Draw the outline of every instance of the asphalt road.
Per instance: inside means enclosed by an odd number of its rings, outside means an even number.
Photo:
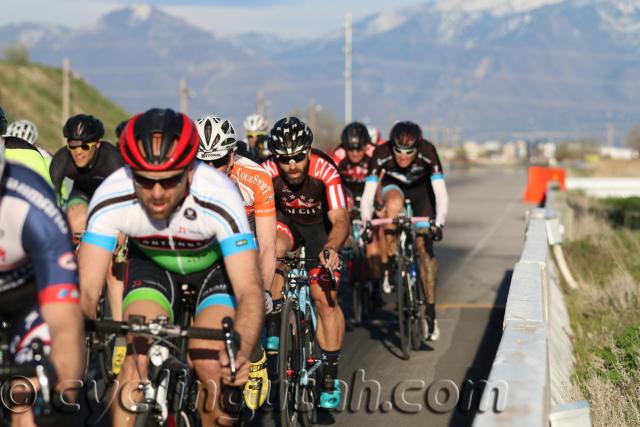
[[[436,244],[436,254],[441,264],[437,295],[437,315],[441,331],[441,338],[413,354],[408,362],[400,358],[398,326],[393,312],[395,295],[386,296],[389,303],[361,326],[348,325],[340,366],[340,377],[345,381],[344,406],[341,410],[322,414],[317,423],[341,426],[431,426],[470,426],[477,409],[477,400],[467,398],[463,385],[467,379],[476,382],[487,378],[499,341],[504,307],[512,270],[521,253],[524,236],[524,217],[527,207],[520,201],[526,182],[526,170],[522,168],[476,168],[467,170],[452,170],[446,175],[450,199],[450,212],[443,241]],[[263,426],[277,425],[273,412],[262,412],[248,425]],[[345,294],[344,313],[349,316],[349,296]],[[363,381],[374,391],[361,393]],[[379,384],[380,398],[374,395]],[[471,411],[464,407],[470,403]]]
[[[450,199],[450,212],[443,241],[436,244],[435,250],[441,266],[437,290],[437,316],[441,332],[441,338],[418,352],[413,352],[409,361],[400,360],[398,326],[392,311],[394,303],[385,306],[391,311],[382,312],[362,327],[351,328],[346,337],[340,369],[349,389],[344,410],[322,418],[326,422],[335,421],[336,426],[463,426],[471,424],[478,406],[475,400],[471,401],[471,411],[464,408],[469,402],[463,386],[466,380],[477,381],[487,378],[499,342],[503,313],[512,270],[519,257],[523,246],[525,205],[520,202],[526,183],[525,169],[479,169],[455,170],[446,175]],[[365,380],[377,380],[381,390],[379,403],[368,409],[363,399],[358,406],[358,370],[363,370]],[[401,388],[410,389],[402,400]]]

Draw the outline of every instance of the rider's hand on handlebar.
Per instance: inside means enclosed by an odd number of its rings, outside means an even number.
[[[434,241],[441,241],[443,237],[443,231],[444,225],[432,224],[429,229],[431,236]]]
[[[243,351],[239,350],[236,356],[235,364],[236,368],[236,377],[234,382],[230,382],[231,372],[228,353],[222,349],[219,353],[219,360],[221,367],[221,379],[223,383],[232,386],[243,386],[248,380],[249,370],[251,365],[248,358]]]
[[[333,270],[337,270],[340,265],[340,260],[337,251],[333,248],[329,247],[325,247],[319,254],[319,260],[324,266]],[[328,258],[325,258],[324,253],[325,250],[329,251],[329,255]]]

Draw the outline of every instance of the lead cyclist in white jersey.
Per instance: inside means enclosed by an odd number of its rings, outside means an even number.
[[[235,186],[225,175],[202,163],[195,163],[199,140],[195,125],[187,116],[168,109],[153,109],[130,118],[120,137],[120,148],[126,165],[109,176],[95,192],[89,207],[89,222],[79,252],[81,292],[81,303],[86,317],[95,318],[96,305],[119,232],[129,236],[129,245],[123,306],[125,320],[134,315],[142,315],[149,319],[165,314],[171,321],[179,303],[177,284],[188,283],[198,287],[194,326],[220,329],[222,318],[233,315],[235,328],[241,337],[241,346],[236,359],[237,377],[231,386],[242,386],[247,380],[249,368],[248,355],[257,343],[264,316],[263,296],[255,240],[248,223],[241,198]],[[222,343],[217,341],[189,340],[189,355],[208,398],[198,403],[203,426],[225,422],[223,404],[210,401],[214,396],[220,397],[220,380],[229,384],[230,372]],[[119,392],[136,397],[135,385],[146,377],[148,343],[130,339],[126,358],[118,382],[124,386]],[[116,403],[113,407],[113,426],[133,426],[135,415]]]

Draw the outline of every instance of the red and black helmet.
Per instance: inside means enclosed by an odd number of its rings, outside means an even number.
[[[413,149],[422,138],[422,132],[420,127],[416,123],[409,121],[402,121],[395,124],[391,130],[389,139],[393,147],[402,150],[408,150]]]
[[[155,108],[130,118],[120,136],[120,148],[124,161],[135,170],[152,171],[161,171],[183,169],[189,166],[194,160],[198,151],[199,139],[195,125],[189,117],[184,114],[176,112],[170,109],[161,109]]]

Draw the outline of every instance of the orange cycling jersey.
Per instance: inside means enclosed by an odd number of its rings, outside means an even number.
[[[242,195],[247,216],[252,227],[255,229],[255,217],[267,217],[276,215],[274,192],[272,180],[268,172],[256,163],[249,159],[236,154],[234,163],[229,176],[237,185]]]

